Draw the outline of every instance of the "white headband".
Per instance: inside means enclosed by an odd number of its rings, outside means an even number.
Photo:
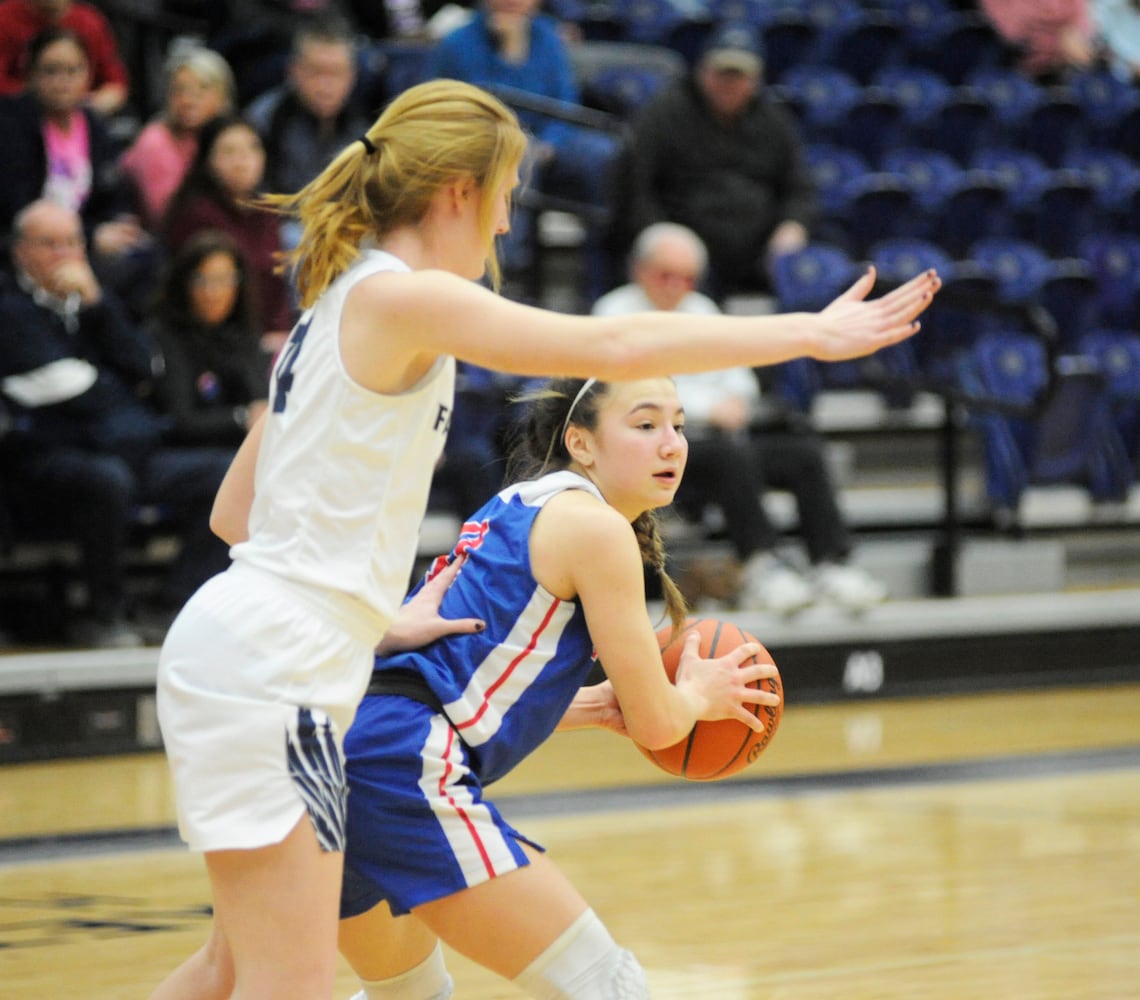
[[[567,413],[559,438],[560,442],[564,441],[565,434],[570,424],[571,419],[578,405],[590,388],[594,386],[597,380],[594,378],[589,378],[583,384],[576,395]]]

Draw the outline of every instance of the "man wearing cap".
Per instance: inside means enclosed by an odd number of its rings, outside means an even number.
[[[615,204],[629,206],[620,213],[611,248],[624,251],[635,234],[654,222],[669,221],[687,225],[702,238],[709,250],[711,290],[717,295],[769,290],[768,265],[772,257],[802,248],[818,211],[815,193],[792,119],[764,93],[762,42],[750,26],[731,22],[720,25],[711,34],[691,75],[663,89],[645,108],[637,120],[620,170],[615,173]]]

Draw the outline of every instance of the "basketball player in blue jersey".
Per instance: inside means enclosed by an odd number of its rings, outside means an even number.
[[[655,749],[679,742],[698,720],[735,718],[762,730],[749,705],[779,703],[748,683],[776,674],[772,665],[741,665],[759,649],[752,643],[717,660],[700,660],[692,633],[674,687],[665,674],[645,601],[643,564],[659,572],[674,625],[684,621],[684,602],[667,575],[654,510],[673,502],[687,458],[683,413],[672,380],[660,378],[631,382],[555,380],[531,402],[518,450],[528,477],[507,488],[466,521],[451,557],[466,560],[439,607],[442,616],[485,620],[483,632],[447,636],[419,650],[378,656],[372,682],[345,741],[349,795],[341,949],[364,984],[355,1000],[444,1000],[452,991],[438,939],[502,975],[532,997],[572,1000],[635,1000],[649,996],[644,975],[634,956],[618,946],[586,902],[538,847],[508,825],[482,793],[559,728],[601,726],[625,733]],[[606,668],[606,682],[582,689],[596,651]]]
[[[822,313],[755,318],[642,315],[609,319],[563,315],[512,303],[476,283],[487,270],[498,281],[493,239],[509,230],[509,208],[527,141],[513,113],[485,91],[456,81],[436,80],[398,95],[361,139],[347,147],[304,190],[267,201],[299,222],[303,233],[291,259],[304,311],[275,364],[267,412],[251,428],[218,495],[212,525],[232,547],[232,567],[206,584],[188,603],[168,633],[159,661],[158,708],[184,839],[205,856],[215,914],[208,942],[159,985],[154,1000],[209,998],[328,1000],[334,986],[345,807],[342,740],[371,676],[374,648],[393,624],[410,575],[431,478],[450,421],[455,359],[520,375],[573,375],[620,379],[782,361],[801,354],[833,359],[862,355],[911,335],[939,283],[931,272],[872,302],[870,272]]]

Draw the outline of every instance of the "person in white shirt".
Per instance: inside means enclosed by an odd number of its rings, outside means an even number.
[[[809,430],[764,426],[760,384],[755,372],[745,366],[674,377],[685,412],[690,454],[686,478],[677,495],[677,506],[694,513],[711,504],[721,508],[728,537],[743,568],[740,603],[788,615],[824,598],[857,613],[886,599],[886,586],[848,561],[853,542],[837,503],[825,456],[824,440]],[[697,290],[708,264],[704,244],[692,230],[674,223],[656,223],[644,229],[632,246],[629,282],[599,298],[592,311],[598,315],[616,315],[654,310],[713,316],[721,312],[713,300]],[[761,496],[768,489],[789,490],[796,499],[800,528],[812,568],[803,575],[777,553],[780,534],[765,511]]]

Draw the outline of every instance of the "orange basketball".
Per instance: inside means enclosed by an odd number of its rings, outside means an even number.
[[[782,702],[778,706],[754,705],[749,707],[764,721],[764,732],[755,732],[736,719],[697,722],[687,737],[670,747],[654,750],[635,744],[648,759],[668,773],[691,780],[718,780],[737,773],[750,764],[766,749],[777,729],[783,709],[781,680],[778,676],[753,682],[753,686],[779,695]],[[686,621],[684,630],[670,641],[671,626],[666,626],[657,632],[665,669],[670,679],[674,679],[686,636],[695,629],[700,635],[699,653],[702,658],[716,658],[747,642],[759,642],[756,638],[732,623],[709,618],[691,619]],[[761,646],[762,652],[750,662],[774,663],[768,651]]]

